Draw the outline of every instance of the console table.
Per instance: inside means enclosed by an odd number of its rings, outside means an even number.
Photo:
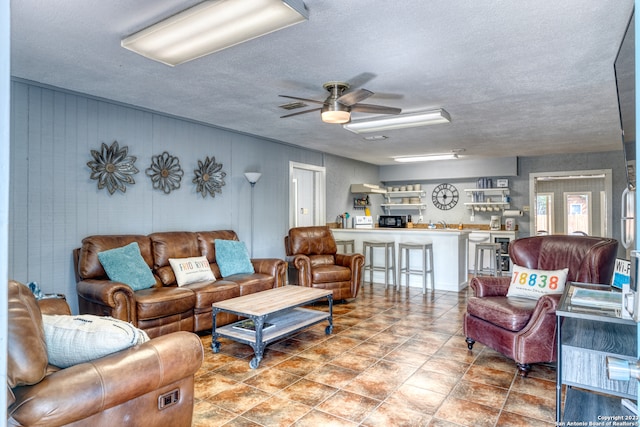
[[[637,358],[637,327],[635,321],[620,318],[620,309],[616,310],[572,304],[571,297],[577,288],[612,291],[610,286],[573,283],[568,282],[556,312],[557,320],[557,353],[556,416],[556,425],[565,425],[569,422],[589,422],[602,423],[604,417],[614,416],[621,421],[632,422],[628,425],[637,425],[638,417],[621,404],[623,398],[637,400],[638,381],[634,379],[627,381],[619,381],[609,380],[607,376],[606,357],[610,355],[631,361],[635,364]],[[562,386],[567,385],[564,416],[562,416]]]

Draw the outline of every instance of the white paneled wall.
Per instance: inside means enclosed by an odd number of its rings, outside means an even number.
[[[284,257],[283,238],[287,231],[288,215],[288,161],[320,165],[326,162],[340,165],[329,172],[336,176],[345,175],[345,179],[336,181],[340,185],[365,179],[352,174],[353,169],[361,170],[365,177],[377,175],[377,166],[332,157],[316,152],[240,134],[169,116],[14,79],[12,83],[9,261],[9,277],[24,282],[37,281],[47,293],[65,293],[73,311],[78,312],[71,250],[80,246],[82,238],[94,234],[146,234],[156,231],[233,229],[250,247],[250,186],[243,174],[248,171],[262,171],[262,177],[255,187],[255,257]],[[127,187],[126,192],[109,195],[106,189],[97,190],[97,181],[90,179],[90,150],[99,150],[102,141],[109,145],[115,140],[129,149],[129,155],[137,156],[135,185]],[[144,174],[154,156],[165,151],[178,157],[184,173],[180,188],[167,195],[152,188],[151,179]],[[213,155],[226,173],[222,194],[202,198],[192,181],[198,160],[202,160]],[[336,193],[334,189],[327,187],[328,194]]]

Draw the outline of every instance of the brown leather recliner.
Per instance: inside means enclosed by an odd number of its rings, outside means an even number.
[[[333,236],[329,228],[325,226],[313,226],[311,227],[299,227],[290,229],[288,234],[285,238],[285,248],[287,256],[287,261],[291,263],[297,271],[297,277],[292,278],[298,285],[303,286],[332,290],[334,300],[342,300],[356,297],[359,289],[365,257],[361,254],[343,254],[337,253],[337,247]]]
[[[37,301],[27,286],[11,280],[8,287],[7,426],[41,426],[52,427],[65,425],[98,427],[105,426],[191,426],[194,401],[194,375],[201,365],[203,358],[203,348],[199,336],[188,332],[176,332],[86,363],[82,363],[63,369],[48,364],[47,350],[41,314],[70,314],[68,305],[61,299],[48,299]]]
[[[556,361],[556,319],[555,312],[561,295],[544,295],[538,300],[522,298],[506,297],[512,277],[474,277],[469,285],[475,294],[468,299],[464,322],[464,330],[469,351],[477,341],[501,353],[515,361],[522,376],[527,376],[532,364]],[[513,264],[531,269],[550,270],[568,269],[567,282],[609,283],[613,273],[616,258],[618,242],[611,238],[588,237],[568,235],[549,235],[518,239],[510,244],[509,253]]]

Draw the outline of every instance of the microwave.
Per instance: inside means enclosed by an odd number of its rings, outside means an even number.
[[[406,228],[407,220],[407,216],[380,216],[378,222],[378,226],[381,228]]]

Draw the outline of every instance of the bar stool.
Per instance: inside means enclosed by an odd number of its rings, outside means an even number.
[[[336,246],[342,246],[343,252],[340,253],[354,253],[355,251],[355,241],[353,240],[335,240]],[[347,247],[350,247],[351,251],[347,251]]]
[[[363,279],[364,281],[364,276],[367,270],[369,270],[369,281],[373,284],[373,271],[384,271],[385,277],[385,290],[389,283],[389,272],[392,273],[391,278],[394,289],[396,285],[396,266],[395,241],[386,242],[374,241],[363,241],[363,253],[365,257],[365,264],[363,268]],[[374,263],[374,254],[375,248],[380,248],[384,249],[385,261],[384,266],[376,266]],[[369,251],[369,255],[367,256],[367,248]],[[368,257],[368,265],[367,263],[367,259]]]
[[[435,289],[433,250],[433,246],[431,242],[426,243],[399,243],[399,250],[398,272],[397,287],[399,291],[402,284],[402,275],[405,275],[405,283],[408,290],[410,283],[410,274],[422,275],[423,281],[423,294],[426,294],[427,284],[427,274],[430,278],[431,289]],[[421,251],[422,265],[421,269],[411,269],[410,262],[411,250],[417,250]],[[403,256],[405,259],[407,263],[403,264]]]
[[[496,277],[501,276],[500,261],[500,255],[501,245],[498,243],[477,243],[475,246],[475,267],[474,274],[475,276],[488,274]],[[488,251],[489,253],[489,258],[490,264],[488,268],[484,268],[484,254]]]

